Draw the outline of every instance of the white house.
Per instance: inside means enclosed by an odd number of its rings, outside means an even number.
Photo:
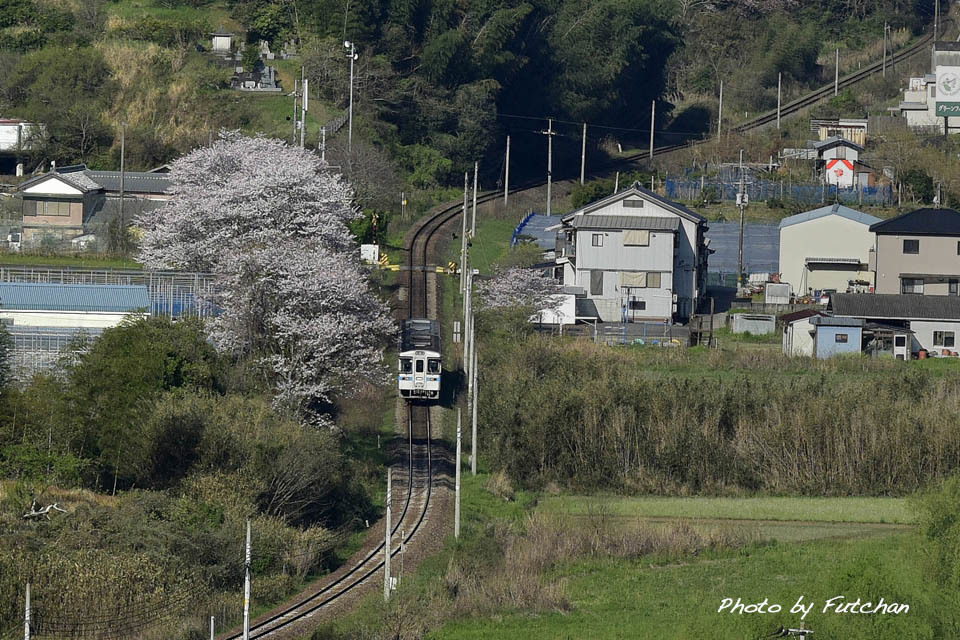
[[[869,227],[881,219],[838,204],[834,204],[784,218],[779,224],[780,240],[779,257],[780,281],[791,284],[794,294],[805,295],[815,290],[838,292],[865,290],[874,285],[874,275],[869,266],[870,253],[874,246],[875,238]]]
[[[822,165],[822,177],[824,182],[842,188],[853,188],[857,186],[868,186],[870,170],[859,162],[859,154],[864,151],[864,147],[854,142],[838,136],[833,136],[824,140],[813,143],[813,148],[817,151],[818,159]],[[860,174],[867,174],[866,178]]]
[[[785,356],[812,356],[814,352],[814,343],[815,327],[811,323],[812,318],[824,315],[820,310],[806,309],[781,316],[780,321],[782,325],[782,350]]]
[[[564,216],[557,230],[556,263],[563,268],[562,277],[564,285],[577,287],[596,309],[599,319],[604,322],[651,320],[684,321],[694,313],[705,289],[708,251],[705,244],[706,218],[635,183],[633,186]]]

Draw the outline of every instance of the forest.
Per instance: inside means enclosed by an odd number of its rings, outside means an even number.
[[[559,171],[564,172],[562,147],[579,145],[581,123],[590,122],[590,149],[647,137],[651,101],[657,101],[658,135],[675,141],[707,133],[722,79],[730,112],[754,112],[775,105],[777,73],[782,73],[789,92],[797,93],[824,80],[818,56],[830,46],[860,48],[881,38],[885,21],[902,33],[918,33],[932,20],[933,0],[817,0],[805,3],[792,0],[474,0],[456,3],[449,0],[225,0],[3,0],[0,21],[0,113],[46,123],[50,133],[35,149],[35,161],[82,162],[105,168],[118,166],[120,122],[127,122],[126,151],[130,168],[141,169],[162,164],[196,146],[221,127],[257,129],[263,104],[237,98],[226,88],[230,73],[200,51],[209,47],[209,32],[223,24],[232,25],[249,44],[265,41],[275,50],[294,42],[316,95],[333,109],[346,108],[350,72],[342,42],[351,40],[357,51],[354,104],[360,151],[398,168],[404,182],[420,190],[453,185],[463,170],[479,160],[486,179],[496,180],[502,169],[502,140],[509,132],[517,141],[514,166],[521,176],[542,165],[540,134],[549,116],[556,119]]]

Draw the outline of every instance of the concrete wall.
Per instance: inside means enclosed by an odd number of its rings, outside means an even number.
[[[115,313],[52,311],[0,311],[0,318],[12,320],[15,326],[44,327],[89,328],[107,328],[117,326],[125,318],[133,314],[119,312]]]
[[[814,339],[814,352],[817,358],[826,358],[845,353],[861,353],[862,327],[845,327],[822,325],[816,327]],[[846,342],[837,342],[836,337],[843,334],[847,336]]]
[[[960,237],[893,235],[879,234],[876,238],[876,293],[900,294],[901,290],[900,276],[904,273],[919,274],[938,274],[946,276],[960,276]],[[906,238],[919,240],[919,254],[903,254],[903,242]],[[929,292],[925,286],[924,295],[945,295],[947,291],[945,284],[941,289],[933,285]]]
[[[830,215],[785,227],[780,230],[780,264],[781,281],[791,283],[795,295],[805,295],[811,289],[833,289],[839,292],[845,292],[851,279],[873,282],[873,274],[867,270],[845,265],[828,265],[807,269],[805,261],[807,257],[859,258],[863,266],[867,264],[870,249],[874,246],[875,240],[867,225],[838,215]]]

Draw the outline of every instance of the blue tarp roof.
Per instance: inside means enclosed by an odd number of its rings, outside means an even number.
[[[150,302],[147,285],[106,285],[27,283],[0,283],[0,310],[43,311],[129,312],[150,309]]]
[[[526,235],[534,238],[534,243],[544,250],[551,250],[555,248],[556,242],[556,231],[546,231],[547,228],[554,225],[560,224],[562,216],[558,215],[549,216],[541,214],[533,214],[527,216],[515,230],[514,237],[518,235]]]

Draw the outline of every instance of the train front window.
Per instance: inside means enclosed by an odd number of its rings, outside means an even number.
[[[424,369],[424,361],[421,359],[417,359],[416,362],[416,373],[423,373]]]
[[[440,374],[441,365],[440,360],[432,358],[428,360],[428,373],[433,374]]]
[[[401,373],[412,373],[412,360],[409,358],[402,358],[400,361],[400,369]]]

